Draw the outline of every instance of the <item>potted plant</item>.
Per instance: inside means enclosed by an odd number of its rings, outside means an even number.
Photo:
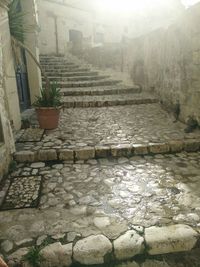
[[[61,103],[61,94],[58,88],[56,82],[51,84],[45,72],[40,63],[29,48],[24,43],[26,33],[30,33],[35,31],[36,27],[32,25],[24,25],[23,20],[26,14],[18,10],[19,4],[20,4],[19,0],[13,0],[9,6],[8,17],[9,15],[9,24],[11,36],[11,41],[15,58],[17,64],[21,64],[20,60],[20,56],[19,49],[20,48],[24,49],[31,57],[40,70],[42,75],[45,80],[45,86],[41,91],[41,95],[37,97],[36,101],[34,104],[38,118],[39,124],[41,128],[46,129],[55,129],[58,125]]]
[[[61,106],[61,95],[60,90],[57,86],[57,83],[52,83],[49,90],[43,89],[41,91],[41,96],[38,96],[37,99],[34,104],[36,111],[40,127],[40,128],[45,129],[54,129],[58,127],[59,118]]]

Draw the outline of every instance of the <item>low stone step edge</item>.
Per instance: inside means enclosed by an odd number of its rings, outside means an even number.
[[[71,161],[75,162],[79,160],[83,160],[94,159],[110,157],[126,157],[150,155],[161,154],[174,153],[178,153],[183,151],[188,152],[196,152],[200,150],[200,139],[186,139],[184,140],[173,140],[168,142],[160,143],[138,144],[126,144],[106,146],[104,145],[99,145],[92,147],[88,146],[84,147],[66,148],[56,148],[50,147],[45,149],[41,147],[39,151],[35,151],[25,150],[19,151],[14,154],[14,159],[18,162],[27,162],[50,161],[58,161],[56,160],[65,161]]]
[[[160,227],[154,226],[148,228],[144,228],[141,226],[136,226],[132,225],[129,230],[118,236],[120,237],[113,240],[107,238],[107,236],[102,234],[92,235],[82,238],[70,243],[62,244],[59,240],[46,246],[39,251],[40,255],[42,256],[41,267],[52,266],[69,267],[77,263],[88,266],[89,265],[104,264],[112,262],[121,262],[127,260],[134,260],[135,256],[144,254],[146,255],[161,255],[170,253],[185,252],[191,251],[192,249],[196,247],[199,240],[199,233],[189,226],[182,224],[175,224],[177,225],[164,226]],[[23,256],[28,252],[28,248],[20,248],[7,257],[9,263],[16,260],[17,256],[19,262],[23,261]],[[137,266],[137,262],[135,262],[134,266]],[[138,263],[138,267],[143,266]]]

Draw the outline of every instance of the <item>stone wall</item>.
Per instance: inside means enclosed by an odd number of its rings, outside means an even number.
[[[11,156],[14,151],[14,139],[12,133],[11,126],[11,122],[17,130],[20,126],[20,122],[19,103],[17,93],[16,83],[14,70],[13,65],[12,50],[11,52],[10,38],[8,24],[7,11],[1,3],[0,8],[0,133],[1,131],[0,138],[0,180],[7,171],[11,157]]]
[[[92,42],[93,24],[91,23],[92,17],[91,13],[86,11],[71,8],[65,5],[53,2],[54,1],[41,0],[37,0],[38,7],[39,23],[40,27],[39,42],[40,54],[64,54],[69,47],[69,30],[72,29],[77,30],[82,32],[83,36],[83,41]]]
[[[83,53],[83,57],[88,61],[102,68],[111,67],[116,70],[120,70],[128,74],[136,84],[140,85],[146,90],[155,90],[159,96],[161,101],[171,110],[175,108],[178,102],[180,105],[180,119],[186,122],[190,115],[200,122],[200,26],[200,4],[197,4],[186,11],[176,20],[176,22],[167,28],[161,28],[137,38],[130,40],[123,44],[117,44],[111,48],[107,46],[102,48],[97,48]]]

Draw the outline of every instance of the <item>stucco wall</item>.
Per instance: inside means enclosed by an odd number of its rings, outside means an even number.
[[[124,44],[120,43],[84,51],[83,56],[86,60],[95,65],[104,69],[110,67],[117,71],[122,71],[129,74],[134,83],[141,85],[144,90],[155,90],[161,100],[171,111],[179,101],[181,113],[179,118],[185,122],[190,115],[200,122],[200,26],[200,4],[197,4],[183,13],[176,21],[176,22],[167,28],[162,28],[134,39],[128,40]]]
[[[13,137],[10,123],[10,119],[13,120],[13,123],[17,128],[19,123],[18,110],[19,106],[17,106],[18,102],[16,95],[16,85],[14,81],[14,73],[9,71],[13,70],[12,61],[10,58],[11,49],[9,54],[7,49],[10,49],[10,45],[8,37],[6,30],[8,30],[7,25],[7,13],[5,9],[0,7],[0,124],[1,130],[0,128],[1,133],[0,148],[0,181],[3,176],[7,171],[8,166],[11,159],[11,155],[14,151],[14,141]],[[10,108],[13,104],[12,109]],[[10,111],[8,114],[8,110]]]
[[[181,111],[180,118],[185,121],[186,121],[189,116],[192,116],[200,122],[200,30],[199,26],[200,20],[200,5],[195,5],[184,13],[176,23],[172,25],[167,29],[162,29],[158,30],[138,39],[134,40],[129,48],[129,54],[130,56],[127,65],[131,68],[130,73],[136,83],[140,84],[147,90],[151,90],[154,88],[157,93],[164,104],[170,108],[173,108],[179,101]]]
[[[9,26],[8,21],[8,17],[6,9],[0,7],[0,30],[2,51],[3,57],[1,62],[3,65],[3,78],[5,90],[5,96],[7,103],[7,110],[9,117],[11,123],[14,129],[19,129],[21,125],[21,122],[19,106],[19,102],[17,90],[16,79],[15,74],[13,57],[11,45]]]

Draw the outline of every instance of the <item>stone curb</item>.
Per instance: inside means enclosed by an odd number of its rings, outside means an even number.
[[[103,158],[108,157],[125,157],[138,156],[151,155],[173,153],[178,153],[183,151],[188,152],[196,152],[200,150],[200,139],[186,139],[184,140],[176,140],[163,143],[136,144],[125,144],[109,146],[102,146],[98,145],[94,147],[88,147],[90,146],[82,147],[78,147],[73,149],[61,148],[57,149],[53,148],[48,148],[44,149],[42,148],[38,151],[33,152],[29,150],[19,151],[14,154],[14,157],[17,162],[27,162],[50,161],[58,161],[56,160],[66,161],[70,160],[71,161],[83,160]]]
[[[181,224],[161,227],[154,227],[146,228],[142,234],[133,229],[126,232],[114,240],[109,240],[106,236],[101,234],[88,236],[73,243],[70,243],[63,245],[59,242],[53,243],[46,246],[40,252],[43,258],[43,260],[40,266],[42,267],[53,266],[70,266],[74,263],[78,263],[84,265],[91,265],[108,263],[113,261],[117,262],[118,261],[134,259],[135,256],[143,254],[148,255],[160,255],[164,254],[191,251],[196,245],[199,238],[199,234],[189,226]],[[21,260],[22,255],[22,251],[27,253],[27,248],[21,248],[8,256],[8,260],[12,261]]]

